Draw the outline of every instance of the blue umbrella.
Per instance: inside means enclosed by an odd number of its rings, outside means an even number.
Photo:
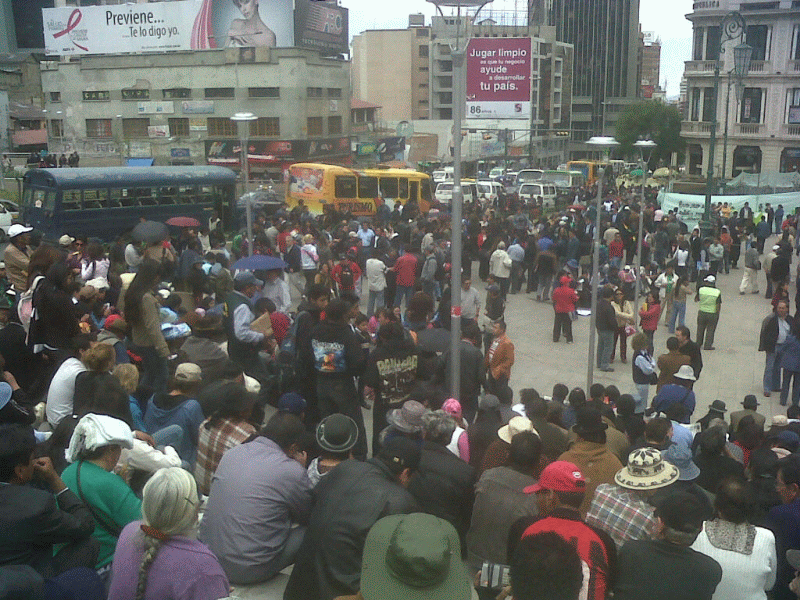
[[[232,267],[233,270],[246,270],[250,271],[261,270],[273,270],[278,269],[282,270],[288,266],[286,262],[277,257],[265,255],[254,255],[252,256],[243,258],[236,262]]]

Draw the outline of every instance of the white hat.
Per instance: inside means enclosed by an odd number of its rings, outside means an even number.
[[[102,277],[96,277],[86,282],[86,285],[90,285],[98,291],[110,288],[109,284],[106,278]]]
[[[510,419],[509,423],[498,429],[498,437],[502,440],[510,444],[512,439],[517,433],[528,431],[534,432],[538,437],[538,432],[537,432],[528,418],[523,416],[515,416]]]
[[[13,224],[8,228],[7,234],[9,238],[13,238],[21,234],[30,232],[34,229],[31,227],[27,227],[21,224]]]
[[[772,247],[772,250],[778,250],[780,249],[780,245],[777,245],[777,244]]]
[[[133,435],[129,426],[122,420],[109,416],[90,413],[80,419],[74,430],[65,456],[69,462],[76,462],[83,451],[92,451],[104,446],[117,445],[130,450],[133,446]]]
[[[704,278],[704,282],[711,283],[715,283],[716,279],[714,275],[709,275]]]
[[[682,365],[679,369],[677,373],[675,373],[674,378],[682,379],[684,380],[695,381],[696,379],[693,368],[689,365]]]
[[[197,383],[201,381],[202,377],[202,372],[200,367],[196,364],[188,362],[186,363],[181,363],[177,368],[175,374],[175,380],[188,383]]]
[[[63,234],[59,239],[59,244],[64,247],[66,247],[72,244],[75,240],[75,238],[68,235],[69,234]]]

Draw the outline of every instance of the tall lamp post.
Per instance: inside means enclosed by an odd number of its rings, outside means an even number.
[[[591,307],[586,390],[587,394],[593,382],[593,376],[595,357],[595,341],[599,283],[599,271],[600,237],[602,205],[603,186],[606,175],[606,170],[611,166],[606,166],[601,170],[598,185],[598,190],[596,198],[596,215],[593,239],[592,280]],[[586,143],[598,150],[609,152],[611,148],[619,144],[613,137],[599,136],[594,136]]]
[[[634,309],[636,310],[638,306],[641,271],[641,266],[643,227],[643,216],[645,204],[645,187],[647,171],[644,156],[645,149],[649,149],[650,153],[657,144],[651,140],[640,140],[632,144],[639,149],[640,155],[640,168],[642,173],[641,197],[638,224],[637,246],[636,261],[636,279],[634,291]],[[650,155],[648,154],[648,160]]]
[[[252,221],[252,209],[247,187],[249,180],[249,159],[247,150],[249,135],[249,128],[250,122],[258,119],[253,113],[247,112],[238,112],[231,118],[237,125],[240,142],[240,163],[243,175],[243,198],[245,199],[246,219],[247,224],[248,256],[252,256],[253,250]]]
[[[734,49],[734,70],[728,71],[727,92],[725,110],[725,122],[723,152],[723,160],[722,171],[723,183],[727,178],[727,150],[729,130],[729,111],[730,91],[732,80],[732,75],[736,80],[736,102],[737,110],[741,101],[741,97],[743,89],[743,79],[748,75],[753,52],[753,48],[745,43],[740,43]]]
[[[714,79],[714,90],[711,117],[711,124],[706,181],[706,189],[703,218],[700,224],[701,232],[703,238],[709,237],[712,229],[711,222],[711,198],[714,192],[714,159],[716,139],[717,119],[717,108],[719,92],[720,74],[720,59],[726,42],[739,38],[745,33],[745,21],[739,12],[734,11],[726,14],[721,23],[719,46],[715,62]]]
[[[464,76],[463,69],[469,38],[469,34],[465,23],[463,39],[461,35],[462,19],[462,9],[475,8],[474,19],[482,8],[493,0],[427,0],[435,5],[440,15],[444,18],[443,7],[455,8],[457,17],[455,43],[450,45],[453,68],[452,98],[453,102],[453,124],[452,128],[453,142],[453,184],[451,204],[451,338],[450,342],[451,360],[451,395],[460,399],[461,292],[462,224],[463,195],[461,185],[461,144],[462,140],[461,129],[466,98],[463,83]]]

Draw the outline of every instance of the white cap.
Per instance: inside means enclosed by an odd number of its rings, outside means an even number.
[[[63,234],[59,239],[59,243],[60,245],[65,247],[71,245],[75,240],[75,238],[68,235],[69,234]]]
[[[772,250],[778,250],[780,249],[780,245],[777,245],[777,244],[772,247]]]
[[[30,232],[34,229],[31,227],[27,227],[21,224],[13,224],[8,228],[7,234],[9,238],[13,238],[21,234]]]
[[[704,278],[704,282],[711,283],[715,283],[716,279],[714,275],[709,275]]]
[[[86,284],[91,286],[97,290],[109,289],[109,284],[106,278],[102,277],[96,277],[86,282]]]

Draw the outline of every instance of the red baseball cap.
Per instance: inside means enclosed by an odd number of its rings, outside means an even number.
[[[578,467],[574,464],[566,461],[556,461],[551,463],[543,470],[537,483],[523,489],[525,494],[536,493],[542,490],[551,490],[559,492],[584,492],[586,488],[585,478]]]

